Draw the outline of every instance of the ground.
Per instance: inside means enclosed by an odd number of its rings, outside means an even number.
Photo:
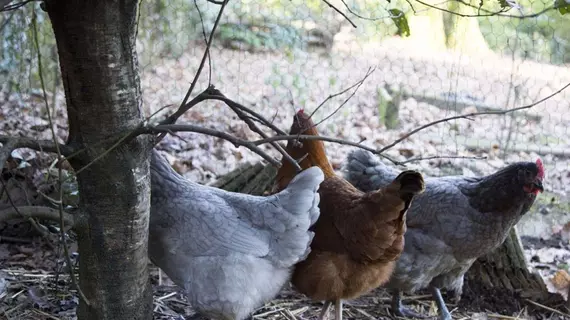
[[[358,47],[341,41],[336,44],[333,58],[299,52],[289,54],[240,52],[215,48],[211,52],[213,65],[211,82],[227,96],[273,119],[276,125],[285,130],[289,127],[294,109],[301,107],[311,111],[328,96],[358,81],[370,66],[378,66],[376,70],[347,104],[336,113],[333,112],[348,95],[333,99],[316,113],[317,121],[334,114],[319,127],[321,134],[363,143],[374,148],[384,146],[418,126],[438,119],[476,110],[472,107],[461,110],[453,103],[435,106],[418,95],[468,95],[472,101],[501,109],[528,104],[553,92],[570,82],[570,73],[566,68],[494,57],[472,57],[448,52],[429,54],[394,40],[383,45]],[[570,218],[568,199],[570,195],[570,139],[566,131],[570,123],[570,91],[565,92],[527,111],[529,116],[489,116],[451,122],[428,128],[387,151],[387,155],[402,161],[416,157],[450,156],[483,157],[487,159],[452,159],[440,158],[410,163],[410,167],[434,176],[449,174],[481,175],[489,173],[509,162],[542,158],[546,167],[545,192],[519,226],[528,260],[547,280],[555,271],[567,268],[570,257],[568,232],[561,228]],[[0,319],[72,319],[78,299],[70,290],[69,274],[57,240],[58,228],[47,222],[34,226],[24,220],[0,223]],[[173,166],[188,178],[203,183],[211,183],[224,174],[245,163],[260,161],[258,156],[215,138],[182,132],[178,137],[167,136],[159,146],[171,153]],[[176,59],[156,59],[152,66],[142,66],[142,80],[145,112],[149,115],[166,105],[180,102],[195,72],[203,46],[191,45],[188,53]],[[53,191],[53,178],[45,179],[53,157],[23,150],[13,154],[11,174],[4,172],[2,177],[19,205],[44,204]],[[457,307],[450,305],[454,318],[551,319],[562,319],[561,315],[498,291],[471,297],[468,283],[465,294]],[[32,94],[21,97],[5,93],[0,102],[0,134],[24,135],[45,139],[51,138],[49,126],[38,95]],[[221,103],[207,102],[192,109],[180,120],[228,132],[242,138],[258,139]],[[315,319],[319,312],[320,303],[313,303],[286,287],[280,296],[256,312],[255,319]],[[155,290],[155,319],[178,319],[193,313],[176,287],[159,285],[157,268],[152,267]],[[378,113],[378,88],[384,85],[400,85],[415,96],[401,101],[399,114],[400,126],[389,131],[380,123]],[[382,289],[347,303],[345,316],[349,319],[388,318],[389,296]],[[55,128],[61,142],[65,141],[67,129],[63,99],[59,93],[56,97]],[[334,167],[339,170],[350,147],[329,143],[326,149]],[[425,295],[409,297],[417,309],[435,315],[434,306]],[[205,89],[209,81],[206,69],[196,88]],[[73,204],[76,200],[71,182],[66,203]],[[67,241],[72,253],[76,251],[72,233]],[[160,118],[176,107],[172,106],[155,115]],[[2,193],[0,205],[10,205]]]

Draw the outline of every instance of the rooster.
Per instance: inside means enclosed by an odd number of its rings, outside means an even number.
[[[531,162],[514,163],[491,175],[479,178],[458,176],[452,176],[426,179],[426,191],[415,199],[408,212],[405,248],[392,277],[386,286],[393,293],[392,310],[395,315],[422,318],[423,316],[403,307],[401,303],[401,291],[411,292],[428,287],[438,306],[441,319],[450,320],[451,316],[441,296],[440,289],[445,288],[458,301],[461,295],[465,274],[477,258],[490,252],[502,244],[510,230],[531,207],[538,193],[543,191],[544,167],[539,158],[535,163]],[[364,192],[388,185],[398,172],[386,166],[371,153],[363,150],[356,150],[349,154],[345,167],[346,179]]]
[[[325,179],[319,187],[321,216],[311,229],[315,234],[308,257],[296,265],[292,278],[292,283],[297,290],[314,300],[326,301],[319,319],[326,317],[333,302],[335,303],[335,319],[342,320],[342,300],[355,298],[381,285],[387,281],[404,246],[404,240],[406,212],[413,198],[424,190],[423,176],[414,171],[405,171],[398,175],[385,187],[366,193],[359,191],[344,179],[336,175],[326,156],[322,140],[303,140],[302,145],[297,141],[288,141],[287,152],[295,159],[302,159],[299,164],[304,169],[317,165],[324,171]],[[301,110],[295,116],[290,134],[318,135],[315,125],[308,115]],[[281,190],[297,177],[295,167],[284,159],[277,176],[276,190]]]
[[[218,319],[239,320],[244,319],[257,307],[276,296],[284,284],[289,281],[293,265],[306,257],[310,250],[309,245],[314,235],[309,229],[319,216],[318,204],[320,197],[317,191],[324,178],[322,171],[317,167],[308,168],[292,180],[282,192],[266,197],[235,193],[190,182],[175,172],[164,158],[153,149],[151,161],[151,210],[149,232],[149,255],[152,262],[163,270],[176,284],[184,289],[190,304],[202,315]]]

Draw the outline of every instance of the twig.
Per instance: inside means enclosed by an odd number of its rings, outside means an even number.
[[[556,5],[550,6],[538,12],[532,14],[524,15],[518,15],[504,14],[502,13],[503,11],[494,12],[471,4],[463,0],[454,0],[466,6],[477,9],[480,11],[491,14],[493,14],[493,16],[511,18],[524,19],[537,17],[549,11],[557,9],[559,7]]]
[[[240,119],[246,123],[251,130],[259,134],[263,138],[268,138],[268,135],[261,130],[252,120],[251,117],[245,115],[243,111],[235,107],[234,104],[228,104],[229,107],[237,114]],[[283,156],[283,158],[290,162],[294,166],[299,173],[302,169],[299,165],[297,161],[290,156],[277,142],[273,142],[269,143]],[[216,90],[218,95],[225,97],[222,93]]]
[[[11,153],[14,149],[16,145],[16,140],[15,142],[14,138],[3,143],[3,145],[1,149],[0,150],[0,172],[4,166],[6,160],[7,160]]]
[[[331,99],[341,95],[356,87],[360,87],[361,84],[375,71],[376,67],[369,67],[369,68],[364,77],[349,87],[344,89],[341,91],[330,95],[317,106],[309,116],[310,119],[326,102],[327,102]]]
[[[331,8],[340,14],[355,28],[357,28],[357,27],[348,16],[341,11],[333,5],[328,1],[326,0],[321,0],[325,3]]]
[[[457,12],[447,9],[439,7],[435,5],[430,4],[420,0],[414,0],[417,2],[421,4],[430,8],[434,9],[455,15],[461,17],[483,17],[496,16],[505,11],[501,10],[496,12],[492,12],[488,14],[479,14],[481,13],[475,14],[465,14]]]
[[[90,302],[83,293],[75,277],[73,266],[70,256],[69,249],[65,241],[65,223],[63,205],[63,183],[62,166],[58,165],[58,181],[59,197],[58,201],[59,215],[59,222],[61,242],[64,250],[65,259],[68,266],[72,285],[77,291],[80,298],[89,308]],[[60,150],[59,147],[53,121],[50,110],[43,75],[42,59],[38,37],[37,22],[37,15],[35,9],[32,12],[33,37],[35,46],[37,51],[38,65],[38,74],[42,90],[44,102],[52,136],[53,142],[55,145],[58,158],[58,161],[65,159]]]
[[[59,210],[53,208],[42,206],[19,206],[12,205],[11,207],[6,209],[0,210],[0,221],[6,221],[19,218],[33,218],[46,220],[50,220],[56,222],[60,220]],[[74,215],[64,212],[63,217],[65,223],[67,227],[73,227],[75,223]]]
[[[31,138],[23,137],[16,137],[4,135],[0,135],[0,143],[6,143],[12,140],[14,141],[14,149],[23,148],[27,148],[35,150],[40,151],[55,153],[57,152],[57,148],[59,148],[61,153],[65,155],[71,154],[75,150],[71,147],[66,145],[58,144],[54,144],[53,140],[36,140]]]
[[[188,105],[185,111],[181,113],[175,118],[169,117],[168,119],[172,120],[176,120],[186,111],[199,102],[199,101],[192,105],[186,104],[189,98],[197,83],[198,79],[205,64],[206,58],[210,58],[210,49],[216,29],[222,16],[224,10],[229,0],[224,0],[222,3],[214,24],[211,31],[210,36],[206,43],[207,43],[206,47],[199,66],[197,71],[191,84],[188,90],[179,107],[177,113]],[[166,133],[162,133],[155,141],[155,145],[159,143],[164,137]],[[210,70],[210,79],[211,77],[211,68]],[[211,59],[210,61],[210,69],[211,67]]]
[[[208,38],[206,34],[206,30],[202,13],[199,6],[198,5],[197,0],[194,0],[194,4],[201,22],[202,34],[207,47],[208,47]],[[212,73],[212,67],[211,56],[208,49],[207,53],[209,70],[208,83],[208,85],[211,85]],[[218,4],[223,5],[223,1]]]
[[[356,12],[347,4],[345,0],[341,0],[347,10],[353,15],[361,19],[371,21],[376,21],[385,19],[390,18],[396,18],[400,16],[401,14],[397,16],[392,16],[391,14],[387,16],[375,17],[374,18],[370,17],[365,17],[360,14]]]
[[[193,125],[185,125],[169,124],[171,125],[146,126],[141,128],[140,132],[136,134],[147,133],[159,133],[163,132],[165,133],[185,131],[200,133],[211,136],[217,137],[227,141],[233,144],[237,147],[242,146],[261,156],[264,159],[273,165],[279,168],[280,162],[270,156],[255,144],[249,141],[238,138],[230,134],[216,130]]]
[[[356,88],[355,89],[343,103],[342,103],[330,114],[319,122],[315,124],[315,128],[316,127],[334,115],[353,97],[364,82],[375,70],[375,66],[374,68],[369,68],[365,76],[360,82],[356,84]]]
[[[30,239],[26,239],[14,237],[6,236],[0,236],[0,242],[6,242],[19,243],[23,243],[28,244],[32,242]]]
[[[12,4],[5,5],[4,7],[0,8],[0,12],[5,12],[18,9],[18,8],[22,7],[31,2],[36,1],[40,1],[38,0],[27,0],[25,1],[24,1]],[[10,2],[9,0],[8,3]]]
[[[27,218],[27,220],[38,233],[42,236],[47,239],[47,234],[46,230],[41,227],[34,219],[35,216],[41,218],[41,211],[39,216],[26,215],[26,212],[22,212],[19,207],[17,207],[13,200],[7,187],[3,179],[0,179],[0,183],[5,191],[6,191],[6,195],[11,207],[0,211],[0,220],[5,219],[5,220],[12,219],[20,217]],[[48,240],[46,243],[51,244]],[[6,216],[5,218],[2,216]]]
[[[543,305],[537,302],[533,301],[529,299],[525,299],[525,300],[534,305],[544,309],[558,314],[564,317],[569,318],[570,318],[570,314],[568,314],[550,307]]]
[[[466,6],[477,9],[487,13],[483,14],[479,13],[475,14],[465,14],[457,12],[433,5],[425,2],[421,0],[414,0],[417,2],[425,6],[461,17],[470,17],[474,18],[479,17],[502,17],[523,19],[532,18],[539,16],[551,10],[557,9],[556,5],[546,8],[536,13],[527,15],[520,15],[502,14],[506,11],[503,9],[495,12],[485,9],[480,8],[477,6],[472,5],[466,2],[461,0],[456,0],[460,3]]]
[[[526,109],[529,109],[553,97],[563,91],[570,86],[570,82],[564,86],[558,90],[542,99],[528,105],[523,106],[499,111],[491,111],[477,112],[471,113],[450,117],[444,118],[428,123],[417,128],[409,132],[393,142],[379,150],[378,152],[381,153],[393,147],[411,136],[416,133],[422,130],[440,123],[458,119],[469,119],[470,117],[482,115],[502,115]]]
[[[210,49],[215,32],[216,29],[221,19],[224,10],[229,0],[224,0],[221,5],[221,7],[219,11],[211,31],[210,36],[207,42],[207,45],[201,60],[200,64],[192,82],[179,108],[180,110],[186,104],[191,94],[197,83],[197,81],[205,64],[206,60],[209,55]]]
[[[400,166],[401,165],[405,165],[407,163],[429,160],[438,159],[462,159],[479,160],[483,160],[488,158],[484,156],[429,156],[427,157],[421,157],[411,158],[407,160],[403,161],[399,161]]]
[[[232,143],[235,147],[243,146],[258,154],[263,157],[268,157],[272,160],[265,159],[268,161],[277,166],[279,166],[279,162],[269,156],[262,150],[257,147],[260,145],[266,144],[278,141],[301,140],[319,140],[357,147],[364,149],[387,159],[395,164],[399,164],[400,162],[380,153],[376,149],[364,146],[360,143],[353,142],[325,136],[301,135],[280,135],[258,140],[250,141],[238,138],[230,134],[216,130],[193,125],[172,124],[172,125],[147,126],[141,129],[140,133],[165,132],[193,132],[200,133],[220,138]]]

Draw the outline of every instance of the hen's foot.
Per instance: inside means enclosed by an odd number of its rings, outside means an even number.
[[[442,320],[452,320],[451,314],[446,310],[445,311],[441,311],[440,314],[440,315],[439,319]]]
[[[430,318],[430,317],[420,314],[408,308],[402,307],[404,306],[400,306],[397,308],[393,308],[392,313],[396,316],[406,318],[410,318],[425,319]],[[444,319],[447,320],[451,320],[449,319]]]

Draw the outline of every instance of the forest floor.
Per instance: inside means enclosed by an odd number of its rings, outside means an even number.
[[[332,99],[315,114],[317,121],[331,116],[319,126],[320,133],[377,148],[387,145],[412,129],[441,118],[477,111],[474,107],[461,109],[453,102],[435,105],[417,95],[453,96],[500,109],[511,108],[531,103],[550,94],[570,82],[570,73],[567,68],[495,57],[471,57],[450,52],[427,54],[397,41],[378,47],[349,47],[337,44],[332,57],[300,52],[286,54],[245,52],[213,48],[211,82],[228,97],[272,119],[277,127],[287,130],[295,110],[302,106],[310,112],[330,95],[359,81],[371,65],[377,68],[345,106],[334,111],[351,93]],[[546,168],[545,193],[540,195],[533,209],[518,226],[530,265],[547,280],[558,270],[567,269],[570,258],[570,134],[570,89],[524,112],[529,116],[475,116],[430,127],[388,150],[386,154],[400,161],[421,157],[435,158],[406,164],[430,176],[454,174],[486,175],[513,161],[542,158]],[[0,319],[73,319],[78,297],[72,293],[55,227],[48,222],[40,221],[49,227],[45,236],[40,236],[36,227],[25,221],[0,222]],[[172,153],[171,164],[188,178],[201,183],[211,183],[226,173],[246,163],[260,161],[257,155],[216,138],[190,133],[179,133],[177,137],[167,136],[158,147]],[[149,115],[166,105],[180,103],[196,70],[204,46],[197,45],[177,59],[155,59],[152,64],[142,68],[143,109]],[[12,154],[10,174],[4,171],[2,177],[16,205],[45,205],[45,195],[53,194],[54,178],[45,179],[53,156],[21,150]],[[508,294],[491,292],[486,296],[470,296],[468,283],[460,305],[450,307],[455,319],[564,319],[563,315],[534,304],[510,298]],[[22,135],[40,139],[52,139],[42,99],[36,94],[15,95],[3,94],[0,99],[0,134]],[[193,108],[179,120],[225,131],[245,139],[258,139],[224,104],[209,101]],[[278,298],[256,311],[255,319],[316,319],[321,307],[286,287]],[[165,279],[159,284],[157,269],[153,267],[156,319],[179,319],[193,313],[180,292]],[[380,122],[378,111],[379,88],[385,85],[399,85],[416,97],[402,100],[399,111],[399,127],[389,131]],[[346,305],[346,319],[388,319],[389,295],[379,289]],[[54,128],[61,143],[66,140],[67,126],[63,99],[60,92],[56,97]],[[327,152],[334,167],[339,171],[350,147],[327,142]],[[427,295],[407,297],[418,310],[435,316],[435,307]],[[206,67],[196,87],[195,95],[208,86],[208,72]],[[72,184],[66,201],[73,204],[76,199]],[[72,253],[78,251],[72,234],[68,241]],[[172,106],[157,113],[159,119],[176,108]],[[0,197],[0,209],[10,204],[3,193]],[[447,156],[482,157],[486,159],[461,158],[453,160]],[[271,154],[277,156],[276,152],[264,147]]]

